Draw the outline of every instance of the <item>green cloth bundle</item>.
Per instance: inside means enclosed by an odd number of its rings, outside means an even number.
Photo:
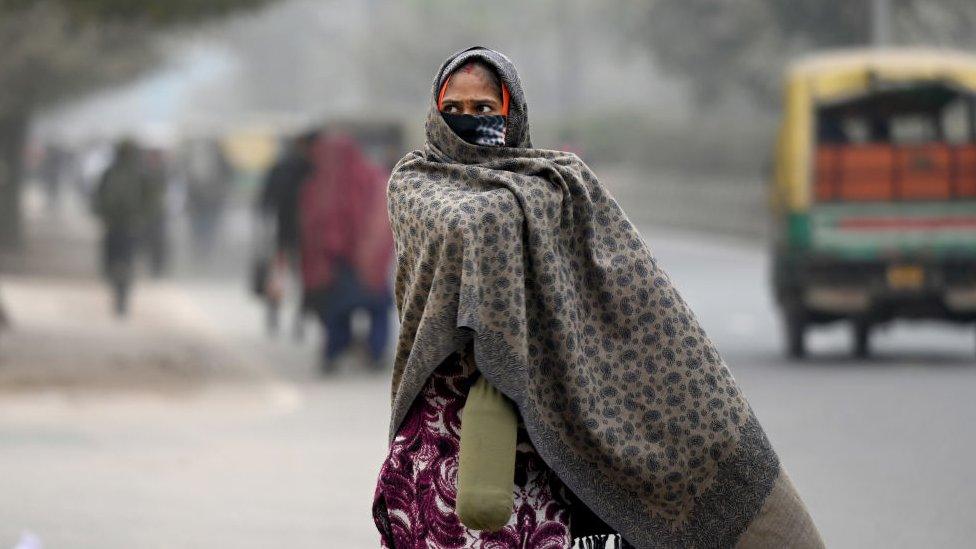
[[[518,417],[513,404],[483,377],[479,377],[469,392],[461,419],[460,458],[458,477],[456,511],[463,525],[475,530],[498,531],[507,524],[513,512],[514,504],[514,481]]]

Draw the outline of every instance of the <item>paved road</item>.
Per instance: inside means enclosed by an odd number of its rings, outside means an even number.
[[[69,386],[53,389],[19,388],[0,395],[0,547],[11,546],[24,529],[36,533],[48,547],[130,548],[135,547],[376,547],[377,539],[368,517],[373,481],[383,455],[388,408],[388,379],[350,369],[327,381],[317,380],[313,369],[314,345],[268,340],[260,330],[260,313],[241,291],[242,283],[197,282],[146,286],[136,305],[133,330],[142,334],[147,323],[162,333],[177,322],[183,334],[166,336],[222,358],[211,361],[238,373],[224,377],[208,371],[203,381],[159,389],[156,383],[125,390]],[[976,474],[970,464],[976,443],[975,355],[973,331],[937,325],[897,326],[877,337],[877,358],[863,363],[849,359],[847,332],[828,328],[814,334],[810,345],[815,358],[801,365],[783,360],[776,321],[765,287],[764,250],[741,242],[647,229],[645,235],[718,345],[753,404],[832,548],[965,547],[976,534]],[[12,309],[41,300],[35,281],[13,278],[3,289]],[[148,311],[164,301],[177,309],[169,321]],[[20,331],[43,328],[27,320]],[[106,313],[87,307],[93,318]]]

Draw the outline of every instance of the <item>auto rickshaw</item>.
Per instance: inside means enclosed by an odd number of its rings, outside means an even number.
[[[976,56],[959,52],[916,49],[875,49],[839,51],[812,56],[794,63],[786,73],[783,110],[770,191],[775,233],[772,267],[773,288],[784,322],[788,354],[796,358],[805,356],[807,329],[818,324],[849,320],[856,356],[868,356],[871,332],[875,327],[898,318],[931,319],[968,323],[976,321]]]

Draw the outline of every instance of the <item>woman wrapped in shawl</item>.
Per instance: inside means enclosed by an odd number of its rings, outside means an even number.
[[[526,103],[515,67],[505,55],[479,46],[451,55],[435,77],[426,125],[427,145],[400,160],[389,181],[388,204],[397,257],[395,295],[401,326],[393,374],[390,453],[381,471],[374,502],[374,518],[387,547],[565,547],[609,540],[639,548],[822,547],[820,537],[730,371],[630,221],[587,166],[573,154],[531,147]],[[479,375],[511,401],[519,416],[513,512],[507,526],[494,532],[473,530],[460,523],[456,510],[459,443],[466,395]]]

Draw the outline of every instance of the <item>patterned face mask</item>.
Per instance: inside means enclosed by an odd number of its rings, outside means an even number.
[[[456,114],[441,112],[442,117],[454,133],[463,140],[472,144],[484,146],[503,146],[505,142],[505,129],[506,117],[501,115],[472,115]]]

